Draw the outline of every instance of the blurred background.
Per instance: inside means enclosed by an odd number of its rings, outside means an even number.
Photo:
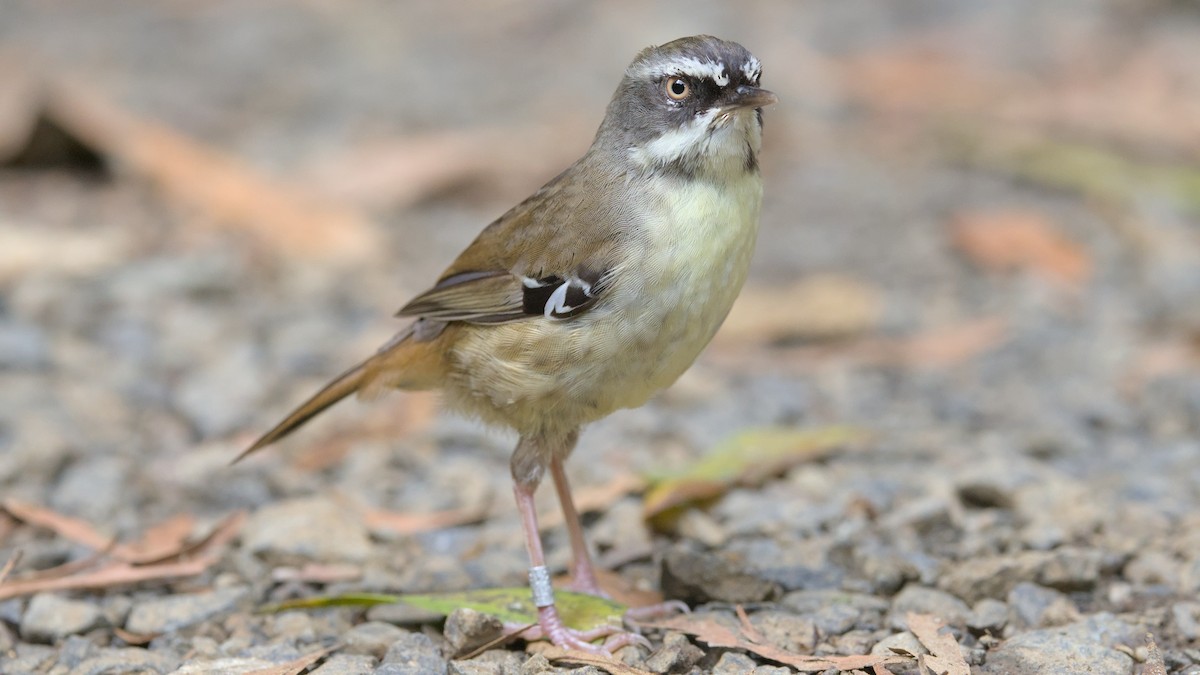
[[[1200,557],[1185,548],[1200,498],[1200,4],[1188,0],[683,2],[180,2],[0,0],[0,495],[87,520],[107,535],[128,536],[176,513],[210,524],[236,508],[253,511],[238,545],[253,553],[353,559],[366,570],[356,583],[409,590],[521,582],[524,560],[506,484],[510,437],[438,413],[434,396],[398,394],[369,406],[345,403],[281,446],[234,468],[226,465],[245,445],[326,380],[372,351],[403,325],[389,315],[431,282],[478,230],[583,154],[625,66],[642,47],[704,32],[742,43],[764,62],[763,83],[781,98],[766,114],[763,229],[750,283],[722,332],[681,383],[643,410],[619,413],[587,432],[569,470],[584,489],[663,466],[679,470],[740,429],[846,425],[872,432],[868,449],[789,471],[762,490],[739,490],[667,532],[639,525],[637,497],[618,491],[595,526],[602,551],[699,541],[720,549],[761,552],[814,573],[789,587],[867,577],[864,588],[886,593],[861,568],[805,549],[803,565],[781,554],[851,518],[933,500],[955,516],[942,525],[966,542],[951,551],[917,537],[932,569],[977,555],[1076,545],[1114,553],[1125,564],[1152,550],[1153,574],[1108,579],[1138,591],[1114,600],[1098,576],[1086,607],[1135,610],[1200,588]],[[415,545],[343,506],[394,513],[494,509],[508,517],[425,535]],[[19,547],[25,570],[80,557],[79,545],[33,530],[12,512],[0,525],[0,562]],[[336,516],[351,539],[331,543],[266,508]],[[920,564],[898,578],[925,580]]]

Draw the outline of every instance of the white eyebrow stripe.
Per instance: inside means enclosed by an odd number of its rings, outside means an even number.
[[[691,57],[674,59],[668,62],[644,70],[643,76],[659,77],[678,74],[691,76],[700,79],[711,79],[719,86],[727,86],[730,81],[725,65],[719,62],[703,61]]]
[[[747,62],[743,64],[742,69],[743,73],[749,81],[756,83],[761,75],[761,64],[757,58],[752,55]]]

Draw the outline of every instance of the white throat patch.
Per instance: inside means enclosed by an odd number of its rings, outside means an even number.
[[[694,170],[723,172],[744,170],[748,152],[757,154],[761,147],[761,136],[754,110],[724,111],[714,108],[697,115],[682,126],[668,131],[644,145],[629,148],[629,154],[634,161],[647,168],[662,167],[677,162],[683,162]]]

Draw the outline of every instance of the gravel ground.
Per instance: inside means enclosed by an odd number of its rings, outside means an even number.
[[[836,296],[829,314],[852,318],[831,335],[822,312],[786,312],[780,323],[742,315],[677,385],[642,409],[618,413],[588,429],[567,469],[581,491],[663,468],[681,470],[739,430],[843,425],[868,431],[871,438],[689,510],[671,527],[650,527],[637,492],[611,499],[585,519],[601,561],[629,582],[687,602],[721,622],[741,603],[764,643],[802,654],[921,653],[905,617],[912,611],[941,618],[976,673],[1200,673],[1200,219],[1178,196],[1133,188],[1121,201],[963,160],[920,105],[885,116],[862,101],[843,65],[860,55],[934,44],[983,82],[1002,67],[1021,74],[1031,92],[1054,91],[1064,73],[1082,79],[1144,68],[1149,85],[1128,98],[1162,96],[1183,131],[1200,105],[1200,16],[1189,2],[1093,3],[1084,7],[923,1],[893,8],[863,2],[594,4],[496,5],[477,11],[428,3],[401,8],[381,3],[120,3],[0,2],[0,52],[7,67],[65,73],[132,110],[303,188],[387,139],[456,130],[504,129],[515,143],[474,152],[521,168],[428,190],[419,200],[349,199],[370,217],[377,250],[349,261],[275,250],[119,163],[109,171],[30,166],[0,169],[0,496],[87,521],[106,538],[129,543],[155,524],[187,513],[186,533],[198,538],[238,509],[250,515],[202,574],[87,591],[47,591],[0,600],[0,673],[252,673],[334,646],[310,673],[597,673],[596,666],[553,665],[539,645],[517,644],[462,661],[447,658],[487,625],[464,611],[443,621],[397,606],[255,613],[263,603],[328,593],[448,591],[524,584],[526,561],[507,476],[512,437],[437,412],[431,397],[396,394],[372,405],[344,404],[283,445],[230,468],[229,460],[310,391],[385,340],[399,325],[386,317],[441,270],[476,230],[583,150],[620,70],[640,46],[700,31],[740,40],[761,57],[783,103],[768,114],[764,231],[748,296],[798,302],[793,282],[834,275],[858,291]],[[1033,212],[1081,250],[1086,270],[1063,282],[1053,264],[1000,273],[970,262],[948,232],[957,218]],[[762,656],[658,630],[649,653],[626,648],[619,657],[640,670],[658,673],[792,673]],[[1196,166],[1200,153],[1149,120],[1138,134],[1105,133],[1106,106],[1050,133],[1175,166]],[[10,580],[93,555],[95,549],[25,522],[13,509],[0,524],[0,563],[22,553]],[[400,535],[363,515],[369,511],[487,513],[463,524]],[[570,557],[564,533],[547,531],[549,561],[561,571]],[[1153,90],[1157,56],[1178,68],[1169,87]],[[1110,106],[1124,111],[1117,75]],[[891,81],[900,96],[920,83]],[[1076,66],[1093,52],[1111,60]],[[1162,662],[1145,647],[1152,633]]]

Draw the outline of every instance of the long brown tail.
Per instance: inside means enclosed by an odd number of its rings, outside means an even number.
[[[443,350],[438,340],[454,335],[455,331],[443,325],[418,338],[412,326],[399,333],[371,357],[343,373],[306,401],[234,459],[234,463],[290,434],[309,420],[349,395],[356,393],[365,398],[371,398],[391,389],[404,389],[415,390],[436,388],[442,382],[444,370]]]
[[[343,373],[306,401],[239,455],[232,463],[236,463],[254,452],[275,442],[290,434],[315,416],[344,398],[358,391],[364,382],[367,362],[364,361]]]

